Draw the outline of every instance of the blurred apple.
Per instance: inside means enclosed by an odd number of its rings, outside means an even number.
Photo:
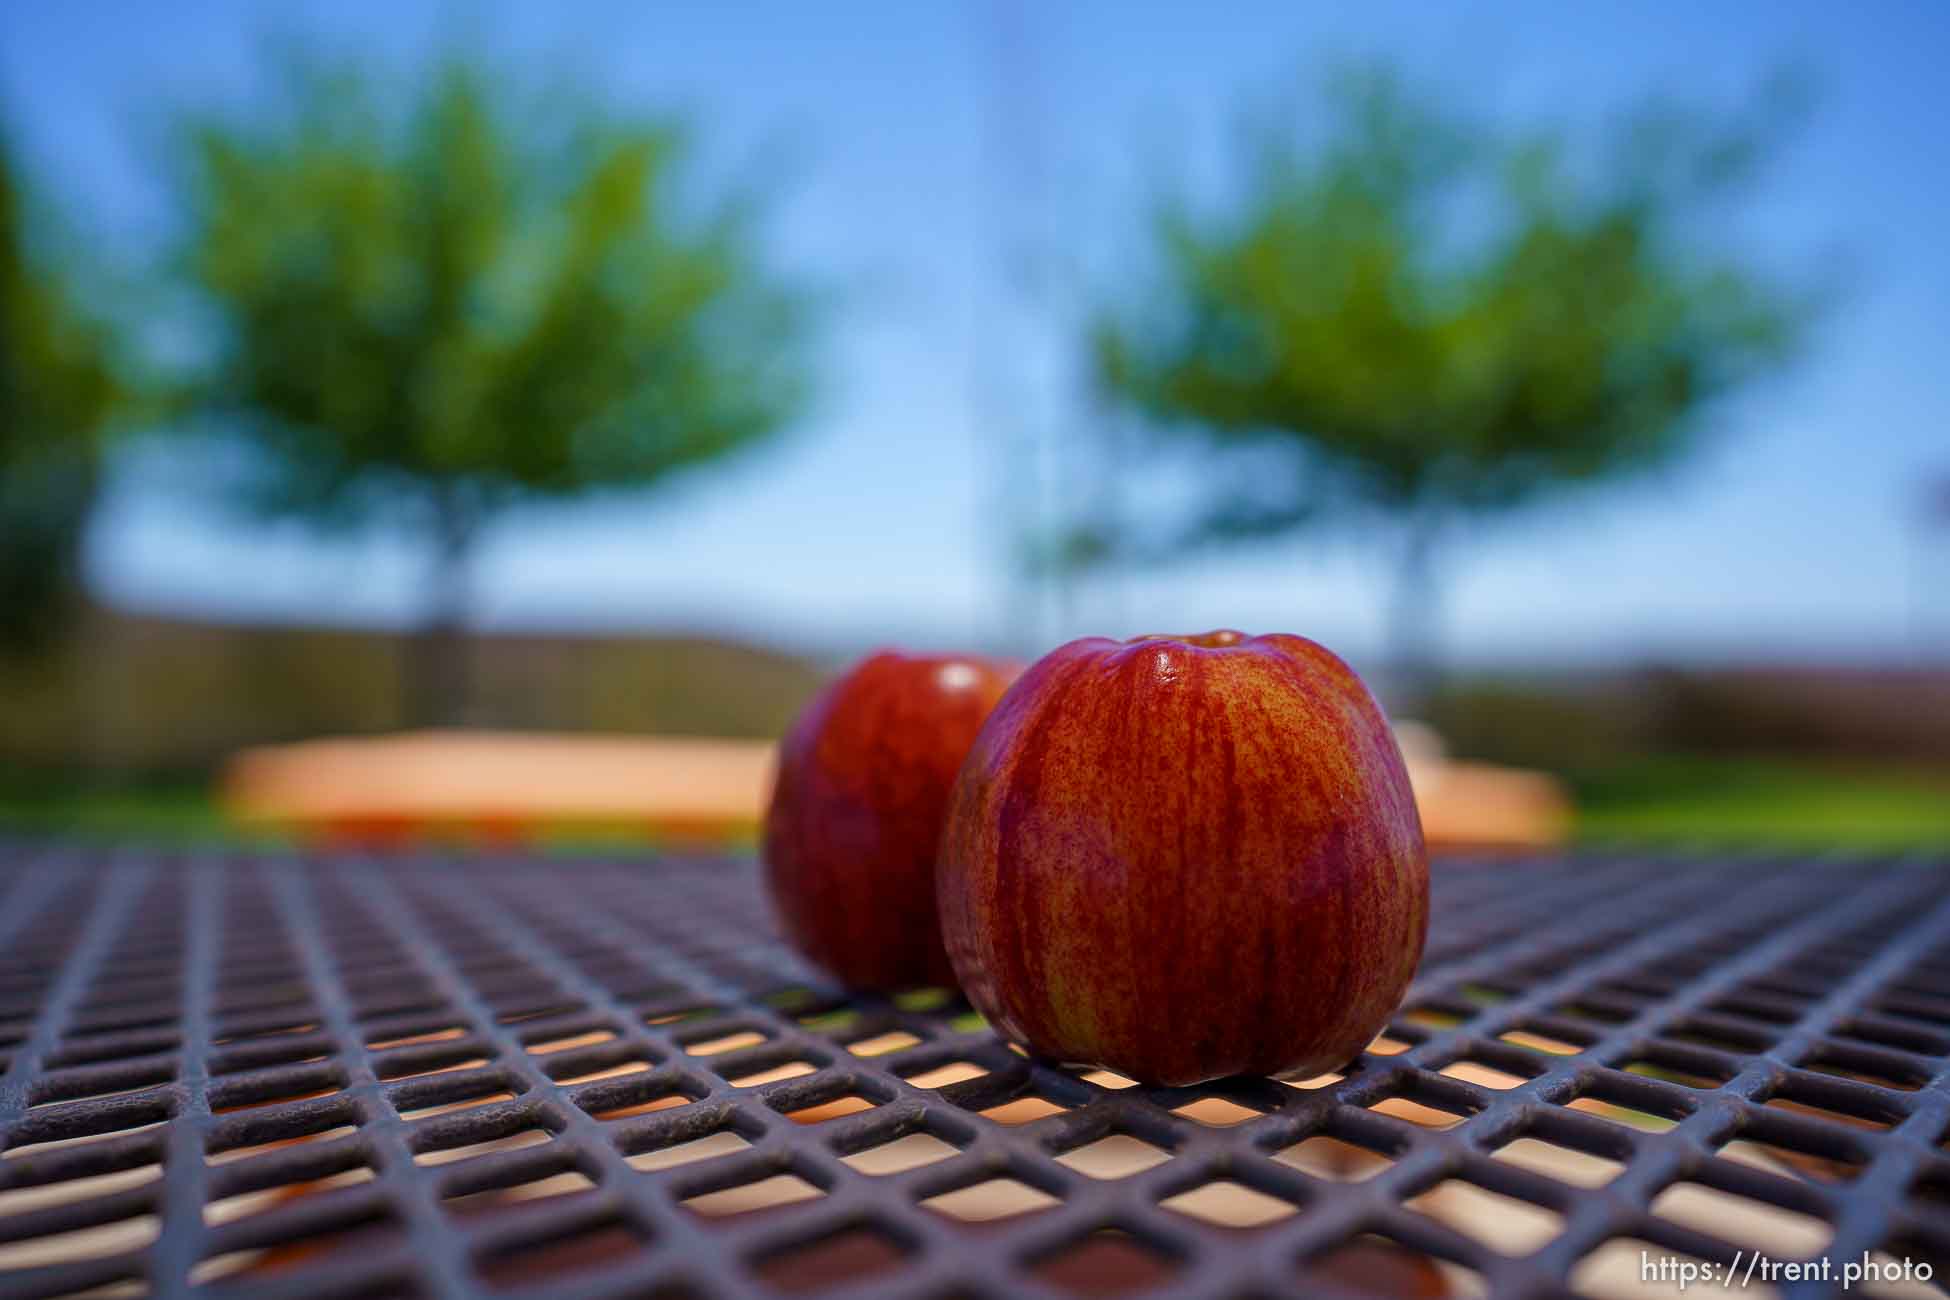
[[[804,954],[852,987],[882,991],[955,982],[941,940],[934,890],[935,867],[949,791],[976,733],[1021,666],[969,656],[927,657],[882,651],[864,660],[815,698],[782,741],[775,787],[764,827],[763,852],[771,894],[788,937]]]
[[[965,992],[998,1030],[1045,1057],[1104,1066],[1147,1083],[1181,1085],[1233,1074],[1313,1076],[1346,1064],[1376,1035],[1403,997],[1422,952],[1428,917],[1428,868],[1421,828],[1403,762],[1383,713],[1357,675],[1333,653],[1302,637],[1218,632],[1192,638],[1082,639],[1055,650],[1023,673],[984,725],[957,779],[937,879],[946,945]]]

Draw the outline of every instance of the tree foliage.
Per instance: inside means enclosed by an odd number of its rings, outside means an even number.
[[[299,57],[284,69],[279,103],[253,118],[194,119],[188,127],[186,270],[223,325],[216,363],[197,385],[197,404],[220,427],[245,430],[256,449],[239,497],[258,511],[330,526],[405,519],[425,526],[438,556],[430,621],[452,629],[460,620],[465,564],[483,524],[509,505],[619,487],[647,487],[759,440],[783,427],[806,397],[805,339],[809,300],[760,257],[750,195],[700,201],[688,133],[677,121],[625,118],[580,99],[528,102],[476,61],[450,58],[403,95],[356,73]]]
[[[1597,139],[1491,130],[1413,93],[1384,68],[1345,69],[1331,81],[1311,139],[1281,122],[1260,120],[1246,131],[1232,200],[1203,209],[1176,197],[1160,206],[1151,243],[1158,272],[1145,293],[1104,310],[1092,336],[1097,373],[1107,391],[1147,415],[1162,438],[1213,452],[1210,484],[1185,530],[1144,551],[1141,539],[1118,538],[1123,554],[1178,554],[1189,544],[1253,539],[1354,512],[1378,513],[1402,525],[1409,601],[1427,604],[1426,563],[1435,537],[1461,520],[1515,509],[1559,490],[1669,463],[1692,445],[1719,400],[1788,359],[1808,317],[1809,297],[1714,235],[1773,151],[1789,100],[1772,91],[1754,108],[1721,121],[1669,107],[1644,109]]]
[[[83,534],[96,493],[103,437],[124,396],[108,328],[81,306],[65,267],[40,235],[26,187],[9,152],[0,147],[0,649],[20,650],[44,647],[73,603]]]

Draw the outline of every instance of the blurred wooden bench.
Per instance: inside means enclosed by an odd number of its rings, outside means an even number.
[[[463,731],[319,740],[245,750],[228,763],[220,781],[220,802],[239,823],[318,834],[347,841],[390,841],[443,831],[517,841],[548,831],[586,827],[640,833],[662,840],[717,842],[748,840],[755,832],[770,793],[775,747],[766,741]],[[1447,760],[1430,737],[1404,726],[1404,749],[1431,846],[1450,849],[1547,847],[1562,842],[1569,829],[1569,804],[1557,782],[1541,774]]]
[[[299,830],[352,841],[387,841],[445,830],[517,841],[548,830],[582,828],[635,832],[661,839],[713,842],[749,838],[756,830],[772,780],[775,747],[767,742],[718,739],[469,731],[434,731],[373,737],[325,739],[245,750],[228,762],[220,778],[219,800],[228,814],[244,825]]]

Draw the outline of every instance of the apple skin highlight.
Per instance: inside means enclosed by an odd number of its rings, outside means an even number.
[[[1020,669],[1018,664],[969,656],[911,656],[884,650],[865,659],[815,697],[782,740],[776,781],[763,829],[763,855],[770,894],[788,939],[805,955],[853,988],[885,991],[955,982],[940,936],[934,886],[936,857],[952,782],[982,723]]]
[[[1324,647],[1299,636],[1215,632],[1202,637],[1074,640],[1030,666],[990,714],[956,779],[936,883],[947,950],[967,996],[1001,1033],[1046,1058],[1108,1067],[1142,1082],[1180,1086],[1239,1073],[1304,1078],[1347,1064],[1372,1040],[1404,997],[1426,941],[1430,882],[1421,825],[1402,758],[1381,709],[1354,671]]]

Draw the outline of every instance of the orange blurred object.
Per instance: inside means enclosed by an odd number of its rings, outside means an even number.
[[[1395,726],[1429,847],[1448,850],[1545,849],[1563,844],[1570,835],[1572,804],[1561,783],[1549,774],[1449,758],[1437,733],[1418,722],[1404,721]]]
[[[335,839],[368,844],[408,841],[431,832],[459,831],[493,843],[518,843],[542,831],[581,827],[634,830],[662,840],[720,842],[753,836],[772,781],[774,746],[766,742],[717,739],[464,731],[430,731],[376,737],[327,739],[244,750],[229,761],[220,780],[220,801],[228,814],[243,824],[313,832]]]
[[[372,737],[325,739],[245,750],[230,760],[220,782],[220,799],[227,813],[242,824],[295,830],[358,844],[397,844],[434,834],[458,832],[487,843],[518,844],[540,833],[585,827],[634,831],[662,841],[720,844],[751,838],[760,822],[773,780],[776,747],[768,742],[723,739],[470,731],[431,731]],[[1570,826],[1570,803],[1556,780],[1540,773],[1449,760],[1428,730],[1407,722],[1399,730],[1427,841],[1438,850],[1545,848],[1564,842]]]

